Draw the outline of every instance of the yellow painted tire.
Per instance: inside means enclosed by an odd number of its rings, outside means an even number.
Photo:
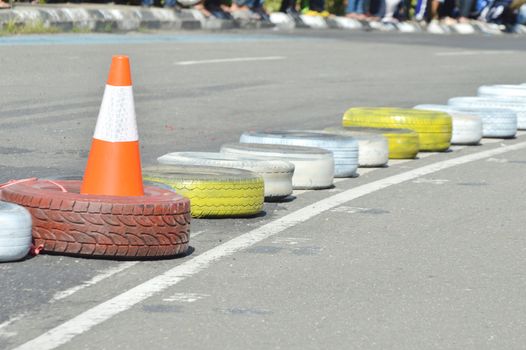
[[[179,194],[190,199],[191,213],[193,217],[235,217],[252,216],[260,213],[263,208],[264,194],[264,183],[262,177],[250,171],[239,169],[203,166],[165,165],[146,168],[143,171],[143,178],[148,181],[167,185]]]
[[[419,146],[421,151],[446,151],[449,147],[452,134],[452,121],[450,116],[444,112],[394,108],[351,108],[344,113],[343,120],[343,126],[357,126],[381,128],[412,129],[419,134]]]
[[[412,130],[406,129],[381,128],[361,127],[331,127],[324,130],[336,133],[348,133],[352,136],[353,133],[360,134],[366,133],[383,135],[387,140],[388,143],[389,159],[414,159],[419,151],[419,134]]]

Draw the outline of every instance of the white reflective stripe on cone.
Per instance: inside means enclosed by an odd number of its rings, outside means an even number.
[[[100,110],[94,134],[94,138],[105,141],[112,142],[121,142],[138,141],[138,135],[135,112],[132,86],[118,86],[106,85]]]

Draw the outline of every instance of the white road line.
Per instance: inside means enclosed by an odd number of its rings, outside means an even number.
[[[139,263],[137,260],[132,262],[128,262],[122,263],[114,267],[110,268],[99,274],[95,276],[91,279],[69,289],[55,293],[50,302],[52,303],[68,297],[78,291],[91,286],[110,277],[131,267]]]
[[[411,182],[418,184],[427,184],[442,185],[450,181],[446,179],[433,179],[419,178],[414,180]]]
[[[417,156],[420,159],[426,158],[437,154],[440,152],[419,152]]]
[[[170,297],[162,299],[164,300],[162,301],[171,302],[178,302],[191,303],[197,301],[206,297],[210,296],[209,294],[195,293],[176,293]]]
[[[203,231],[192,232],[190,236],[192,237],[190,238],[194,238],[206,232],[205,230],[201,230]]]
[[[375,171],[379,169],[382,169],[382,167],[372,167],[368,168],[359,168],[358,170],[358,174],[361,176],[371,172]]]
[[[383,168],[381,167],[372,167],[370,168],[358,168],[357,172],[359,176],[361,176],[366,174]],[[416,160],[414,159],[389,159],[388,166],[393,166],[401,164],[408,162]],[[439,154],[444,152],[419,152],[416,159],[426,158],[433,155]],[[453,145],[449,147],[453,151],[458,151],[468,146],[462,145]],[[300,195],[313,190],[294,190],[293,195]],[[348,178],[334,178],[333,183],[336,184],[343,181],[350,179]],[[487,143],[495,142],[496,141],[491,141]],[[493,139],[485,139],[488,140],[495,140]],[[501,142],[502,140],[496,140]]]
[[[183,61],[175,62],[176,65],[182,65],[184,66],[188,65],[209,64],[220,63],[243,62],[258,61],[281,60],[286,59],[286,57],[280,56],[267,56],[265,57],[239,57],[220,59],[199,60],[189,61]]]
[[[62,299],[66,298],[80,290],[89,287],[110,277],[116,274],[134,266],[140,262],[138,261],[134,261],[130,262],[126,262],[114,267],[110,268],[99,274],[95,276],[91,279],[78,285],[63,291],[57,292],[52,298],[50,302],[52,303]],[[204,230],[190,234],[192,238],[194,238],[205,232]],[[2,325],[0,323],[0,328]]]
[[[13,336],[18,334],[14,332],[6,332],[4,329],[13,323],[25,317],[26,316],[25,312],[24,314],[20,314],[11,318],[4,322],[0,324],[0,339],[12,337]]]
[[[312,240],[311,238],[299,237],[277,237],[270,243],[277,244],[296,245],[300,243],[304,243],[308,242]]]
[[[465,50],[463,51],[455,51],[437,52],[436,51],[435,56],[458,56],[489,55],[512,54],[516,53],[516,51],[510,50]]]
[[[134,266],[138,264],[141,261],[134,261],[132,262],[126,262],[114,267],[110,268],[95,276],[91,279],[71,288],[55,293],[49,302],[53,303],[66,298],[83,289],[94,285],[116,274]],[[17,335],[17,333],[12,333],[3,331],[3,329],[20,320],[24,318],[27,314],[21,314],[13,317],[7,321],[0,324],[0,338],[8,338]],[[207,231],[203,230],[191,234],[191,237],[194,238]]]
[[[501,138],[483,138],[480,142],[481,145],[483,145],[495,143],[506,141]]]
[[[504,146],[438,162],[350,189],[314,203],[230,240],[203,253],[139,285],[88,310],[16,348],[18,350],[30,350],[37,349],[42,350],[53,349],[68,342],[76,336],[82,334],[118,314],[151,297],[208,268],[215,262],[254,245],[287,229],[295,226],[331,209],[355,199],[394,185],[459,165],[526,148],[526,141],[512,145]]]
[[[369,172],[382,168],[358,168],[357,173],[360,175],[362,175],[368,172]],[[313,190],[308,189],[302,190],[295,190],[293,191],[293,195],[300,195],[308,192],[312,192]],[[336,184],[344,181],[349,179],[349,177],[345,177],[347,178],[334,178],[333,180],[333,184]],[[366,170],[365,172],[362,170]]]

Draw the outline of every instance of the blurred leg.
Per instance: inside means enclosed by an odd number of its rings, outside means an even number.
[[[324,11],[324,4],[325,6],[324,0],[310,0],[309,5],[310,10],[320,12]]]
[[[526,5],[522,5],[519,9],[518,14],[517,21],[519,24],[523,24],[526,25]]]
[[[386,21],[391,21],[395,20],[394,15],[397,8],[400,3],[401,0],[385,0],[385,15],[383,16],[383,20]]]
[[[459,3],[459,16],[461,21],[465,21],[468,20],[473,6],[473,0],[460,0]]]
[[[347,8],[346,9],[346,13],[348,14],[352,14],[356,13],[356,4],[357,4],[356,0],[348,0]]]

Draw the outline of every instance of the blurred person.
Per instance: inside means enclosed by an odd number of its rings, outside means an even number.
[[[415,10],[415,14],[414,16],[417,21],[421,22],[425,21],[429,23],[429,22],[438,20],[439,9],[444,0],[418,0],[416,4]]]
[[[526,25],[526,4],[524,5],[522,5],[518,10],[517,23],[519,24]]]
[[[264,6],[264,0],[256,0],[250,8],[250,11],[260,17],[258,19],[269,22],[270,20],[270,16],[268,12],[266,10]]]
[[[197,10],[202,13],[205,17],[209,17],[213,15],[204,7],[204,1],[202,0],[165,0],[165,7],[174,7],[178,5],[183,8],[193,9]],[[160,0],[156,0],[154,1],[158,1]]]
[[[248,11],[249,9],[249,4],[253,2],[252,0],[233,0],[230,9],[232,11]]]
[[[476,0],[475,7],[477,15],[478,18],[482,12],[486,7],[490,5],[490,0]]]
[[[395,19],[395,14],[402,0],[385,0],[385,13],[381,21],[385,23],[396,23],[400,21],[396,18]]]
[[[280,10],[278,11],[292,15],[299,15],[299,13],[296,8],[296,0],[283,0],[281,1]]]
[[[266,21],[270,21],[270,17],[266,11],[263,6],[264,0],[234,0],[230,9],[230,11],[248,11],[254,15],[258,19]]]
[[[426,0],[417,0],[415,7],[414,16],[415,20],[419,22],[428,21],[429,21],[428,8],[428,3],[430,3],[430,1]]]
[[[455,11],[456,11],[456,5],[455,0],[444,0],[440,5],[438,9],[438,16],[441,22],[447,25],[453,25],[457,23]]]
[[[364,20],[366,18],[365,13],[364,4],[364,0],[348,0],[348,3],[346,9],[346,17],[360,20]]]
[[[368,1],[368,5],[367,20],[370,21],[378,21],[385,16],[386,3],[385,0],[370,0]]]
[[[457,20],[461,23],[469,23],[471,14],[474,6],[474,0],[459,0],[458,7],[459,15]]]
[[[201,1],[199,2],[192,7],[197,10],[203,14],[207,18],[212,16],[212,13],[206,9],[206,8],[204,5],[204,1]]]
[[[516,18],[515,22],[518,24],[526,25],[526,0],[513,0],[513,1],[510,6],[511,10],[515,12],[516,14]]]
[[[303,26],[305,25],[303,21],[300,16],[300,14],[297,8],[296,0],[282,0],[281,2],[280,9],[279,11],[287,14],[292,17],[296,25]]]
[[[400,6],[398,10],[397,18],[401,21],[406,21],[411,19],[411,11],[413,7],[413,1],[411,0],[402,0]]]
[[[308,9],[308,10],[304,12],[305,15],[310,16],[318,16],[327,17],[331,14],[328,11],[324,10],[325,6],[325,0],[309,0]]]
[[[10,9],[11,7],[11,5],[10,4],[5,2],[1,0],[0,1],[0,9]]]
[[[233,18],[228,11],[228,7],[225,7],[221,0],[204,0],[203,7],[199,10],[206,16],[210,17],[212,16],[219,19],[229,20]]]
[[[508,26],[513,24],[515,20],[515,17],[512,10],[511,11],[512,0],[491,0],[488,6],[485,7],[481,12],[479,18],[481,20],[490,23],[500,24]]]

